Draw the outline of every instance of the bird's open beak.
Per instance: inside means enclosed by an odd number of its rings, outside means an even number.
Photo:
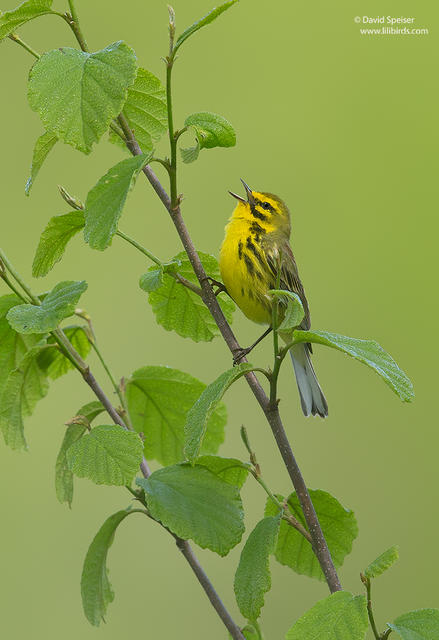
[[[246,204],[249,203],[250,205],[254,204],[255,201],[252,192],[251,188],[241,179],[241,181],[245,189],[247,196],[247,200],[237,194],[233,192],[229,191],[230,195],[231,195],[238,200]]]

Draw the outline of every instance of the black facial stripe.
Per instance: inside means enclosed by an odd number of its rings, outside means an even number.
[[[275,210],[274,208],[269,202],[258,200],[256,200],[256,204],[260,206],[264,209],[271,212],[272,214]]]
[[[251,205],[251,214],[256,218],[262,221],[266,221],[267,220],[267,216],[261,213],[257,210],[256,209],[254,205]]]

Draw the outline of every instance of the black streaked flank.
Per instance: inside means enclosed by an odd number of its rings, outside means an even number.
[[[242,250],[243,250],[243,246],[242,241],[239,241],[238,247],[238,251],[239,259],[242,259],[243,255]]]
[[[247,237],[246,244],[247,248],[252,252],[259,262],[264,269],[265,267],[265,262],[262,255],[261,254],[253,243],[251,237]]]
[[[253,262],[247,254],[243,253],[243,256],[249,275],[252,276],[255,274],[255,270]]]

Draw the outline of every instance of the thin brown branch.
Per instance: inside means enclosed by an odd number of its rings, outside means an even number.
[[[81,374],[84,380],[104,407],[113,422],[128,430],[130,430],[108,398],[86,363],[75,349],[61,328],[51,333],[64,354]],[[181,539],[164,527],[174,538],[179,548],[185,557],[209,599],[234,640],[245,640],[239,628],[231,617],[197,559],[188,541]],[[39,298],[33,294],[0,249],[0,277],[25,303],[27,300],[20,291],[10,281],[7,276],[7,270],[11,274],[32,302],[37,305],[41,304]],[[141,474],[147,479],[151,474],[149,465],[143,456],[140,466]]]
[[[177,546],[191,567],[197,577],[212,605],[214,607],[222,621],[230,633],[233,639],[240,640],[245,640],[244,636],[234,622],[203,569],[188,542],[176,537],[176,542]]]
[[[312,545],[326,579],[330,591],[334,592],[342,589],[332,558],[306,485],[286,435],[277,405],[271,404],[255,373],[251,372],[244,375],[270,426],[280,452],[299,499],[312,540]],[[215,321],[228,347],[232,354],[239,354],[241,349],[222,311],[185,224],[179,204],[173,208],[169,197],[153,170],[147,164],[143,172],[170,215],[202,289],[202,298]],[[127,146],[133,155],[138,155],[142,153],[125,117],[120,115],[119,121],[127,141]],[[248,361],[243,355],[237,359],[237,364]]]

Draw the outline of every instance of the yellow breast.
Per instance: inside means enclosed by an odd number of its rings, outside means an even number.
[[[248,318],[256,323],[265,324],[271,324],[271,298],[268,293],[272,278],[265,260],[260,240],[260,235],[251,230],[251,221],[243,217],[239,217],[235,212],[226,228],[225,237],[221,248],[219,265],[223,281],[230,295],[239,307]]]

